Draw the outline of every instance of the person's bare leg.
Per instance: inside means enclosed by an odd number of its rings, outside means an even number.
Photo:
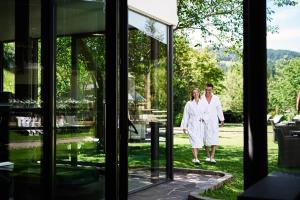
[[[214,159],[215,157],[215,155],[216,145],[212,145],[211,148],[212,152],[211,150],[211,159]]]
[[[209,158],[210,158],[210,155],[209,146],[205,146],[206,153],[206,157]]]
[[[198,149],[197,148],[193,148],[192,150],[194,159],[198,159]]]

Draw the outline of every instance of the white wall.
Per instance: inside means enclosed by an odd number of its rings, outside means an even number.
[[[128,0],[128,5],[129,9],[133,10],[145,15],[162,22],[167,24],[168,25],[172,25],[176,26],[178,22],[177,11],[177,0]]]

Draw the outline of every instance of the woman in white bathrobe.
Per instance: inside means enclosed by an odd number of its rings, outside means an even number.
[[[224,116],[222,110],[221,104],[219,98],[212,93],[213,91],[213,85],[211,84],[207,84],[205,91],[205,96],[201,99],[204,99],[204,103],[207,110],[209,119],[207,120],[206,127],[204,134],[204,142],[206,150],[206,154],[207,156],[206,161],[214,162],[215,164],[215,151],[217,144],[218,146],[219,132],[219,119],[221,123],[222,128],[224,125]],[[211,146],[211,153],[209,150],[209,146]]]
[[[205,113],[204,101],[200,99],[200,94],[199,89],[196,88],[192,90],[191,100],[186,103],[181,124],[181,128],[182,128],[184,133],[186,133],[187,132],[189,136],[189,140],[192,146],[193,158],[192,162],[197,163],[201,163],[198,159],[198,148],[202,148],[203,146],[204,126],[205,126],[204,119],[204,111]]]

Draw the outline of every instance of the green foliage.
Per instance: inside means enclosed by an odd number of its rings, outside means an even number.
[[[243,79],[242,66],[242,62],[240,61],[234,63],[225,74],[225,79],[223,85],[224,83],[225,88],[222,92],[221,99],[223,110],[230,110],[234,112],[242,112],[243,110]]]
[[[204,39],[207,42],[214,46],[220,47],[224,45],[228,46],[232,46],[236,49],[240,49],[242,45],[243,35],[243,0],[216,0],[212,1],[200,0],[177,0],[178,6],[178,12],[179,22],[176,30],[200,30],[200,37]],[[294,0],[268,0],[268,6],[267,11],[268,21],[272,20],[271,16],[274,12],[273,8],[269,5],[273,4],[275,8],[276,7],[291,6],[295,6],[298,2]],[[268,31],[274,32],[278,30],[278,27],[270,25],[268,27]]]
[[[174,90],[174,116],[176,116],[176,124],[180,121],[178,113],[182,112],[185,104],[190,98],[190,93],[192,89],[196,87],[200,89],[201,91],[204,90],[206,83],[210,82],[214,84],[216,94],[220,93],[224,87],[222,84],[222,81],[224,77],[224,72],[219,66],[219,64],[215,58],[213,54],[206,49],[200,50],[196,50],[189,47],[188,42],[186,38],[178,35],[175,35],[174,45],[175,49],[174,70],[173,84]]]
[[[56,76],[56,83],[57,95],[58,99],[62,97],[66,97],[69,96],[70,92],[71,79],[67,77],[71,77],[71,39],[68,37],[59,37],[58,39],[57,37],[56,60],[57,71]]]
[[[11,72],[5,69],[4,70],[4,76],[3,74],[4,82],[3,80],[4,84],[3,87],[4,91],[6,91],[14,93],[15,89],[15,78],[14,73]]]
[[[128,57],[130,78],[131,78],[129,85],[129,90],[133,90],[138,93],[144,97],[147,103],[151,102],[151,108],[158,109],[166,110],[167,104],[167,57],[166,59],[167,51],[167,46],[150,37],[146,35],[142,32],[137,30],[129,30],[129,40]],[[155,59],[152,54],[151,49],[154,44],[158,45],[157,54]]]
[[[3,64],[5,69],[12,72],[14,71],[15,63],[14,64],[15,60],[15,44],[11,42],[12,43],[6,43],[5,42],[4,47]]]
[[[201,31],[201,37],[205,39],[207,43],[208,42],[213,43],[210,39],[213,37],[217,42],[222,43],[226,41],[229,41],[233,43],[241,43],[242,39],[242,22],[243,18],[242,13],[242,0],[232,0],[234,1],[223,0],[207,1],[203,0],[199,1],[191,0],[178,0],[178,9],[179,21],[177,29],[197,29]]]
[[[279,50],[267,49],[267,71],[268,77],[272,76],[273,78],[276,72],[275,69],[275,65],[278,60],[285,59],[290,59],[295,58],[300,56],[300,53],[298,52],[286,50]]]
[[[88,85],[97,85],[95,81],[98,81],[98,86],[103,89],[103,82],[105,62],[105,40],[103,36],[93,37],[77,39],[78,51],[78,56],[77,60],[78,68],[78,86],[77,90],[79,98],[86,96],[86,92]],[[57,40],[57,54],[56,61],[57,69],[56,78],[57,95],[58,99],[63,99],[70,98],[71,90],[71,78],[72,74],[71,53],[71,37],[58,37]],[[98,71],[98,77],[96,74]]]
[[[300,89],[300,58],[295,58],[290,60],[284,59],[278,62],[275,67],[277,73],[275,74],[274,78],[270,78],[268,85],[268,111],[282,114],[291,115],[290,117],[296,113],[296,98],[298,93]]]

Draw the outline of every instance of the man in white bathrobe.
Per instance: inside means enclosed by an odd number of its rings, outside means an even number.
[[[206,161],[216,163],[215,158],[215,151],[217,144],[218,146],[219,132],[219,119],[221,123],[220,127],[224,127],[224,117],[221,105],[219,98],[215,95],[213,95],[213,85],[209,83],[206,85],[205,92],[204,103],[206,107],[208,114],[208,118],[204,135],[204,143],[206,150],[206,154],[207,156]],[[210,153],[209,146],[211,146],[211,151]]]

